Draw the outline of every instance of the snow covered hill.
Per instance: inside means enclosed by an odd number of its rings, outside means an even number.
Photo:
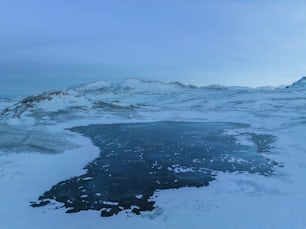
[[[165,83],[154,81],[144,81],[132,79],[126,81],[122,83],[100,82],[95,82],[81,85],[61,91],[55,91],[45,92],[39,95],[31,96],[25,98],[6,108],[2,107],[1,120],[9,121],[13,119],[25,120],[42,123],[65,122],[69,120],[99,119],[108,116],[113,116],[125,119],[131,119],[136,118],[145,120],[150,118],[159,119],[165,115],[175,114],[176,117],[179,112],[185,112],[184,119],[193,118],[196,113],[201,113],[204,120],[210,116],[202,114],[215,113],[221,114],[233,112],[245,112],[249,115],[258,116],[265,116],[269,112],[273,112],[276,118],[285,115],[300,116],[297,112],[304,112],[306,83],[306,78],[304,77],[288,87],[270,88],[224,87],[215,85],[203,87],[198,87],[190,85],[184,85],[178,82],[172,83]],[[289,112],[294,109],[297,113]],[[170,119],[175,118],[170,115]],[[168,114],[164,114],[166,110]]]

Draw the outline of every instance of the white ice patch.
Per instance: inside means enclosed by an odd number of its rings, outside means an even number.
[[[174,165],[170,167],[166,168],[170,171],[171,171],[175,173],[183,173],[192,172],[196,172],[195,170],[189,167],[183,166],[179,166],[181,165],[177,164],[175,165]]]
[[[247,146],[253,146],[255,145],[250,136],[248,135],[240,134],[242,135],[236,135],[235,138],[237,144]]]
[[[120,204],[117,202],[103,201],[103,204],[108,205],[116,206]]]
[[[94,179],[91,177],[85,177],[81,179],[85,181],[86,181]]]

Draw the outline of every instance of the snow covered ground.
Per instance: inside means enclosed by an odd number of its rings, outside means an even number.
[[[47,93],[14,101],[0,100],[1,117],[0,130],[0,229],[10,229],[31,228],[36,229],[61,228],[166,228],[259,229],[286,229],[290,228],[301,229],[306,228],[306,182],[304,176],[306,169],[306,77],[288,87],[272,88],[250,88],[213,86],[201,87],[188,86],[177,83],[164,83],[147,81],[129,80],[118,85],[106,82],[97,82],[70,88],[64,91]],[[29,203],[35,200],[44,192],[58,182],[84,173],[83,167],[98,155],[99,149],[91,143],[89,139],[68,131],[64,128],[90,124],[122,123],[164,121],[233,122],[250,124],[249,131],[277,136],[272,152],[266,156],[280,163],[283,167],[277,167],[274,176],[266,176],[243,173],[219,173],[216,180],[207,187],[157,191],[153,196],[157,207],[151,212],[145,212],[140,215],[122,212],[109,218],[100,218],[98,211],[83,211],[72,214],[66,214],[64,209],[57,203],[40,208],[32,208]],[[248,144],[247,139],[237,139],[243,144]]]

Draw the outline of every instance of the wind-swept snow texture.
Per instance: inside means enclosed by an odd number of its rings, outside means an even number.
[[[98,82],[72,87],[63,91],[52,91],[20,99],[0,99],[0,203],[0,229],[39,228],[123,228],[166,228],[218,228],[234,229],[241,228],[254,229],[289,228],[304,229],[306,224],[306,184],[304,175],[306,171],[306,82],[305,77],[287,87],[271,88],[255,88],[212,86],[199,87],[177,83],[164,83],[153,81],[128,80],[122,83]],[[124,152],[119,149],[102,149],[109,146],[104,142],[119,130],[99,131],[93,135],[89,130],[114,126],[137,126],[158,125],[162,123],[190,123],[199,123],[194,129],[198,133],[190,136],[200,137],[207,134],[201,127],[216,124],[209,129],[219,128],[220,123],[232,123],[229,125],[242,125],[238,128],[221,128],[224,139],[214,140],[218,135],[209,135],[205,141],[215,144],[219,141],[222,148],[218,148],[206,157],[217,156],[216,164],[224,154],[224,145],[229,144],[236,150],[226,153],[224,163],[230,166],[236,165],[237,171],[216,166],[210,167],[213,175],[208,177],[209,186],[201,185],[173,185],[163,176],[151,193],[130,190],[135,201],[122,204],[123,199],[113,198],[105,198],[102,193],[96,197],[96,201],[102,200],[102,204],[78,210],[95,209],[71,214],[64,213],[70,208],[77,210],[72,201],[71,206],[67,205],[69,197],[77,195],[86,202],[91,194],[88,184],[99,185],[96,177],[89,174],[93,165],[106,166],[109,155],[117,151],[120,155]],[[154,142],[160,158],[172,153],[173,164],[166,160],[144,160],[153,172],[160,171],[167,172],[171,181],[180,183],[182,178],[198,172],[200,157],[195,157],[190,147],[185,158],[175,157],[175,147],[187,143],[173,138],[173,147],[163,154],[161,141]],[[154,203],[152,211],[144,211],[136,201],[146,200]],[[112,161],[109,171],[119,171],[117,163],[123,163],[122,159]],[[259,165],[268,171],[265,175],[259,171],[254,173],[249,170]],[[37,203],[38,197],[48,205],[36,208],[31,207],[31,203]],[[253,152],[260,153],[260,163],[256,160],[252,161],[248,155]],[[144,142],[156,136],[149,131],[143,134]],[[79,187],[76,179],[82,179],[84,193],[75,190]],[[110,213],[119,213],[108,218],[101,218],[99,212]],[[202,145],[197,155],[201,155],[209,146]],[[127,178],[132,179],[133,175],[122,166]],[[141,156],[132,146],[132,157]],[[177,130],[175,133],[189,136],[187,132]],[[242,164],[248,167],[242,170],[237,167]],[[159,132],[166,135],[166,131],[161,128]],[[242,148],[247,150],[245,154],[240,152]],[[70,180],[73,188],[66,183]],[[102,177],[111,173],[101,173]],[[58,198],[65,193],[65,198]],[[146,181],[142,186],[146,189]],[[239,157],[234,153],[239,151]],[[186,160],[191,163],[183,164]]]

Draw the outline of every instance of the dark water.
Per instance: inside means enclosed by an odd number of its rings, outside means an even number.
[[[153,210],[155,202],[151,200],[153,193],[157,190],[185,187],[196,187],[207,186],[215,177],[217,171],[258,173],[264,175],[269,175],[273,173],[273,167],[276,163],[262,156],[261,152],[269,152],[274,139],[272,135],[260,135],[252,133],[246,133],[240,134],[249,138],[255,145],[243,145],[237,144],[235,136],[223,134],[227,130],[232,130],[247,127],[243,124],[231,123],[212,123],[157,122],[153,123],[100,125],[94,125],[72,128],[71,131],[77,132],[91,139],[93,143],[101,149],[99,157],[86,166],[86,174],[63,181],[55,185],[48,191],[41,195],[37,203],[32,203],[33,207],[43,206],[51,203],[50,200],[55,200],[62,203],[69,213],[92,209],[101,211],[101,216],[110,216],[128,208],[137,215],[142,211]]]

